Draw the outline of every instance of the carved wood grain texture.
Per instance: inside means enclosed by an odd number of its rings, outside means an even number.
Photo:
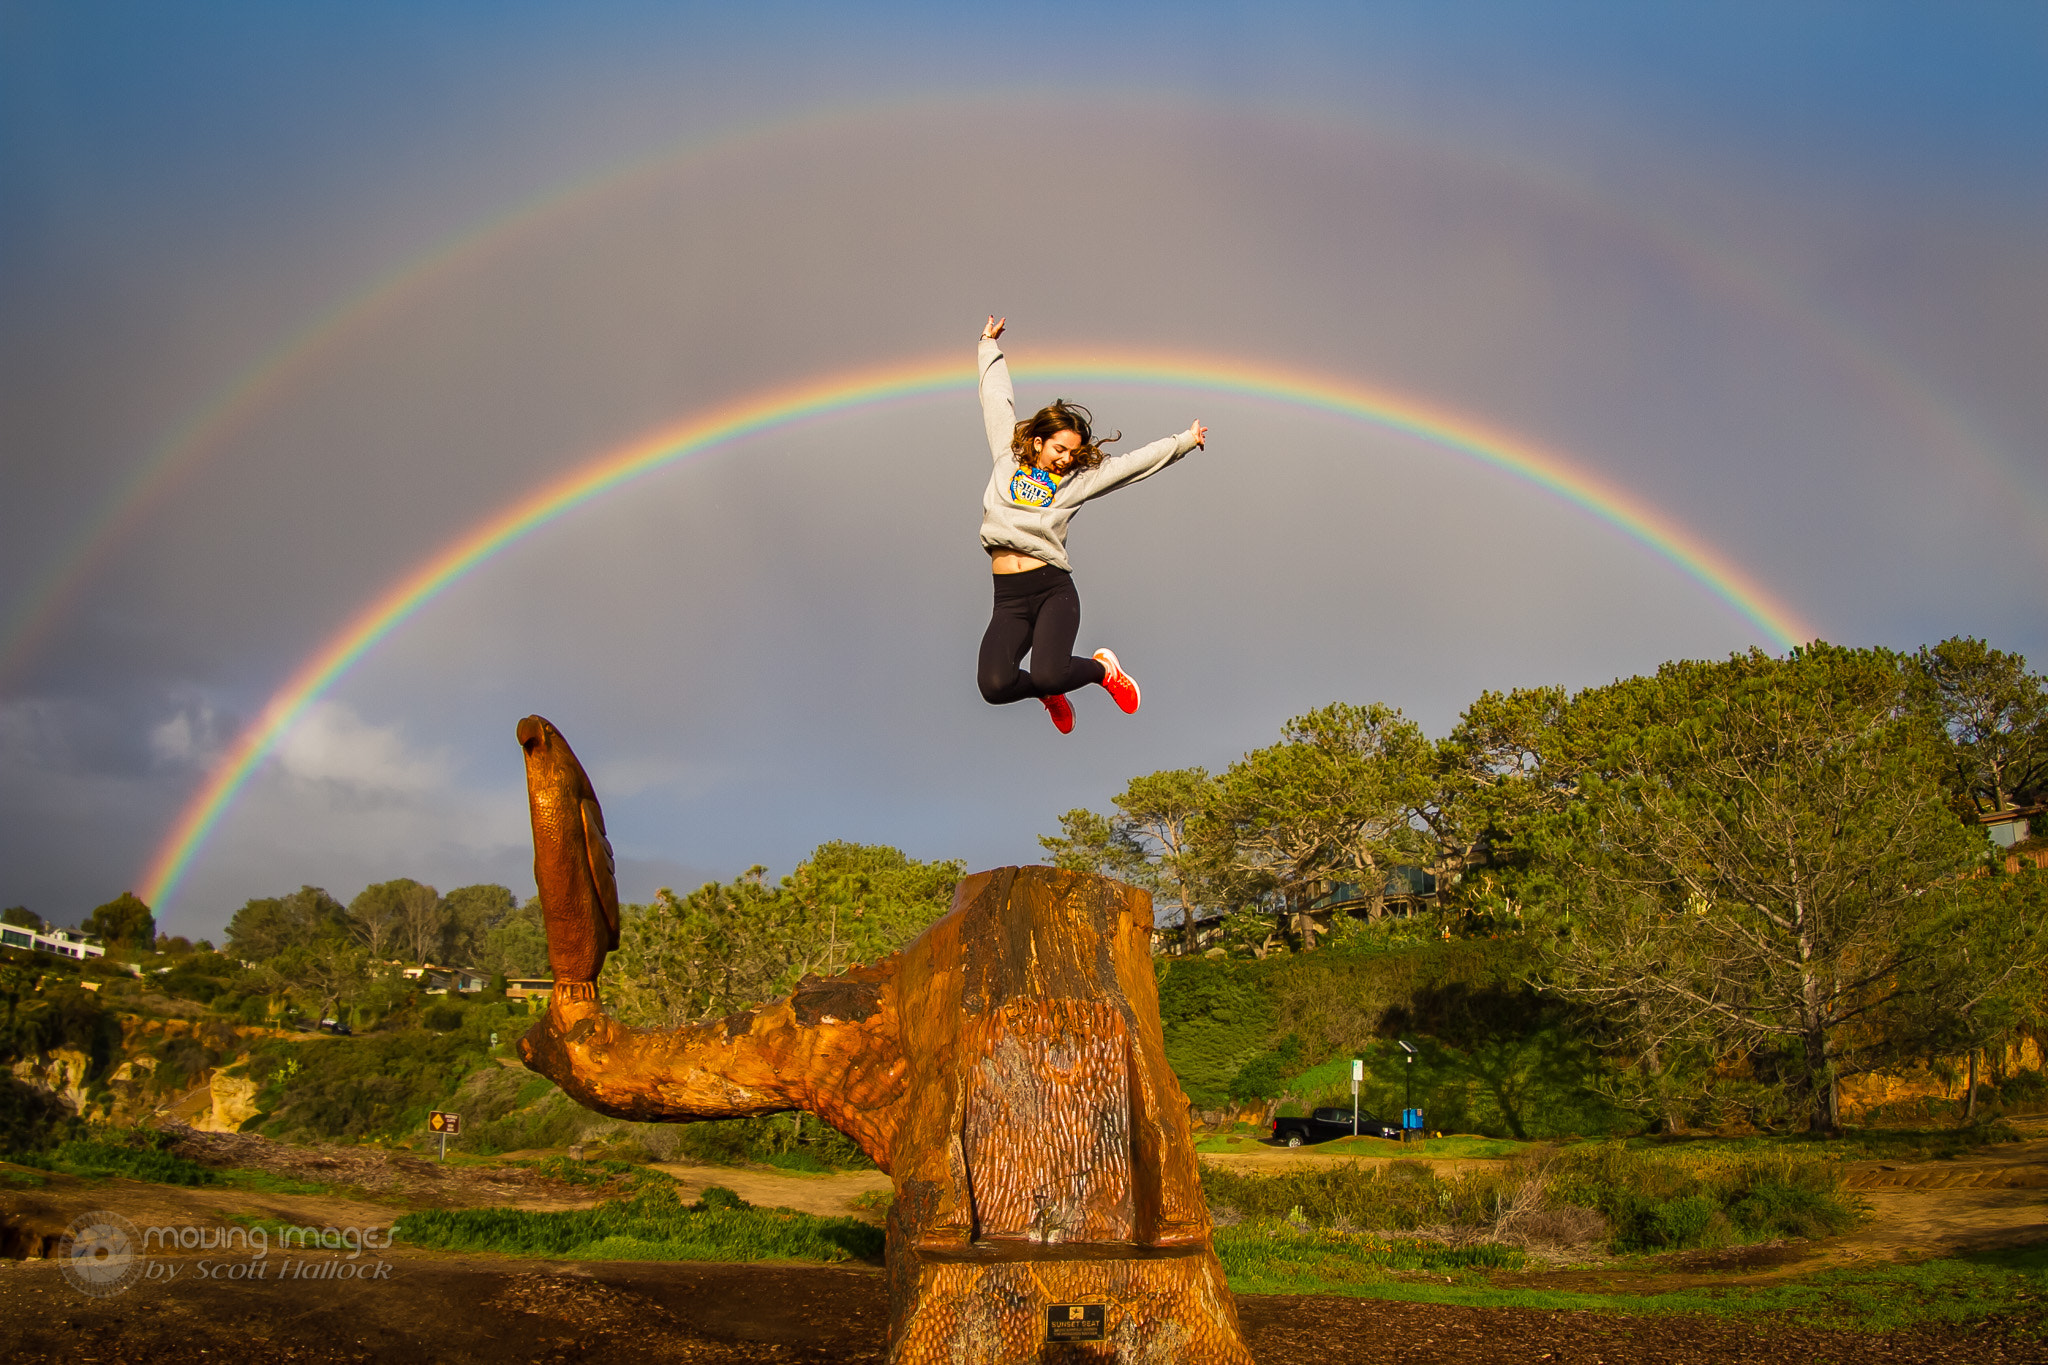
[[[689,1120],[807,1108],[849,1135],[894,1177],[896,1200],[888,1225],[892,1365],[1010,1365],[1057,1360],[1242,1365],[1251,1361],[1211,1241],[1184,1096],[1165,1059],[1150,949],[1151,905],[1146,893],[1093,875],[1033,867],[993,869],[962,880],[950,911],[896,957],[828,979],[807,978],[788,999],[664,1034],[626,1029],[596,1002],[555,1001],[520,1047],[529,1064],[587,1106],[624,1118]],[[1105,1303],[1111,1338],[1103,1346],[1044,1345],[1047,1304]]]

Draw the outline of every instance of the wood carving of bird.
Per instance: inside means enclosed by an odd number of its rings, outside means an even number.
[[[524,752],[535,858],[535,877],[542,905],[550,961],[558,991],[568,985],[594,982],[607,954],[619,946],[620,918],[613,852],[606,835],[602,811],[586,773],[561,733],[548,720],[533,714],[518,722],[517,737]]]

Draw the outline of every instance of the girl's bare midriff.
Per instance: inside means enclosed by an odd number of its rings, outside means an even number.
[[[995,574],[1010,574],[1026,572],[1045,567],[1044,561],[1018,552],[1003,550],[991,550],[991,567]]]

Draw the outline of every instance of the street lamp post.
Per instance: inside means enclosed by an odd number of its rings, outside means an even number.
[[[1412,1095],[1413,1066],[1419,1051],[1407,1041],[1397,1041],[1405,1056],[1404,1076],[1405,1080],[1404,1093],[1404,1108],[1402,1118],[1402,1141],[1406,1144],[1410,1130],[1409,1117],[1413,1112]]]

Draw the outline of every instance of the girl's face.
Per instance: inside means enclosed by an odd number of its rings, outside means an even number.
[[[1069,430],[1055,433],[1052,437],[1036,439],[1034,443],[1034,464],[1039,468],[1057,475],[1064,475],[1072,465],[1075,455],[1082,443],[1079,433]]]

